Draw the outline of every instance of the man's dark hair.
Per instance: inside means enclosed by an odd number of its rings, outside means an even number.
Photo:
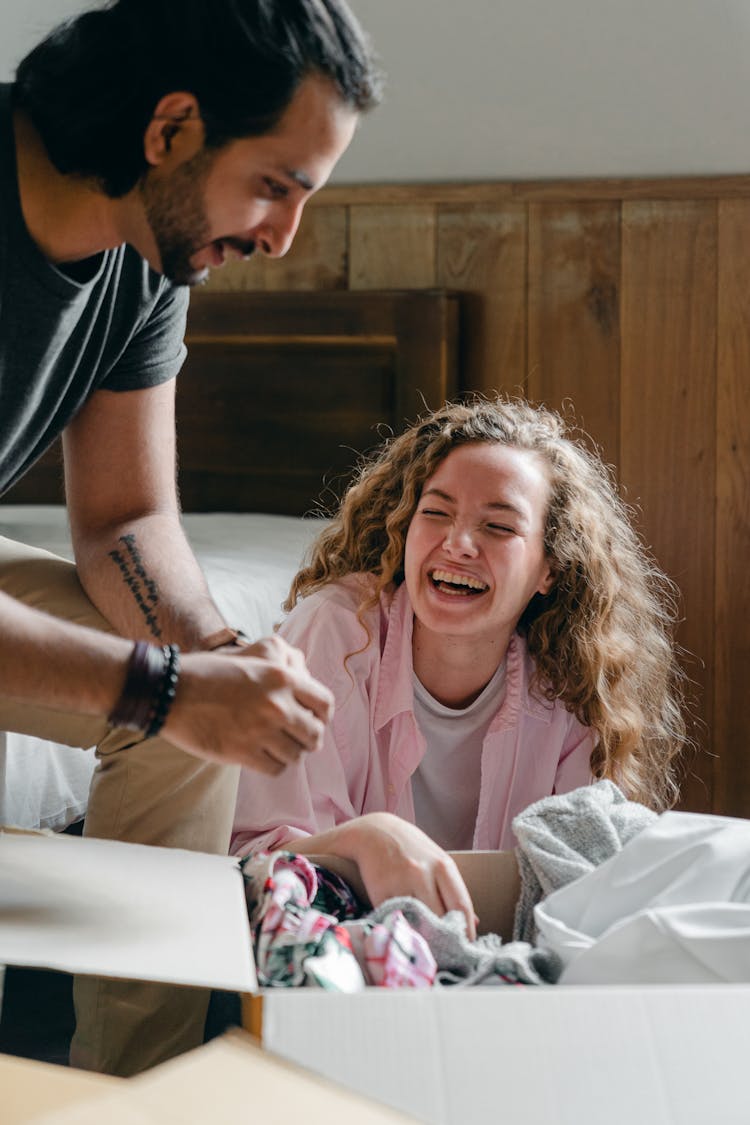
[[[215,147],[237,138],[264,134],[275,127],[304,78],[317,74],[329,79],[345,104],[362,112],[380,100],[380,73],[364,33],[343,0],[115,0],[106,7],[88,12],[59,26],[22,60],[15,77],[14,104],[27,112],[41,136],[52,162],[60,172],[95,179],[110,196],[117,198],[133,188],[147,168],[143,148],[144,133],[160,98],[173,91],[190,91],[198,100],[209,146]]]

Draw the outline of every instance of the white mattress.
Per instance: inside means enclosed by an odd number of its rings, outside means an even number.
[[[255,639],[268,634],[283,615],[281,606],[307,547],[323,525],[323,520],[276,515],[207,513],[184,515],[184,528],[206,576],[213,597],[228,622]],[[59,830],[84,816],[90,779],[96,762],[93,752],[50,744],[29,736],[14,733],[0,734],[0,823],[32,828],[46,827]],[[65,511],[62,507],[0,505],[0,535],[44,548],[71,560],[72,554]]]

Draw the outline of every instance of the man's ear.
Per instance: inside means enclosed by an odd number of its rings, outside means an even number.
[[[144,136],[144,152],[147,162],[154,166],[160,165],[174,149],[184,158],[191,156],[202,146],[205,134],[198,102],[194,95],[188,92],[173,92],[162,97],[155,107],[154,113],[146,129]]]

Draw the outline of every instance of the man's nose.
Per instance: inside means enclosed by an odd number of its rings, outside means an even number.
[[[285,255],[291,246],[299,225],[303,206],[303,202],[293,206],[287,203],[275,209],[273,214],[262,228],[257,237],[257,245],[266,256],[273,258],[279,258]]]

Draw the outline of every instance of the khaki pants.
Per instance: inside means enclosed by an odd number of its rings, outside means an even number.
[[[85,835],[220,854],[227,853],[236,797],[238,768],[207,762],[179,751],[163,740],[135,741],[133,731],[109,731],[105,720],[14,704],[0,699],[0,730],[19,731],[73,746],[96,747],[98,762],[92,782],[85,824]],[[208,990],[80,977],[73,982],[77,1024],[71,1050],[71,1063],[78,1067],[129,1076],[202,1043],[209,994]],[[46,552],[0,537],[0,590],[27,604],[79,624],[111,632],[112,628],[87,599],[72,564]]]

